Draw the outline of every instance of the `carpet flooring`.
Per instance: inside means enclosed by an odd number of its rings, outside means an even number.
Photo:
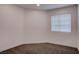
[[[0,54],[78,54],[78,52],[77,48],[70,47],[59,45],[47,43],[39,43],[37,44],[24,44],[10,49],[0,52]]]

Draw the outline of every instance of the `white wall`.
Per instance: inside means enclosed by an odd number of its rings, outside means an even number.
[[[24,29],[23,26],[24,28],[24,22],[23,24],[24,20],[24,9],[11,5],[0,5],[0,51],[2,51],[15,46],[19,45],[24,43],[24,39],[23,35],[24,37],[24,31],[23,33]]]

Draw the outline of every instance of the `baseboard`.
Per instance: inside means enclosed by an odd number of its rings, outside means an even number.
[[[59,45],[70,47],[75,48],[77,48],[79,52],[79,49],[76,47],[65,45],[56,43],[50,42],[45,41],[47,42],[44,41],[36,41],[32,42],[34,41],[28,41],[30,42],[21,43],[13,45],[2,50],[0,52],[4,51],[17,46],[25,44],[31,44],[42,43],[49,43]]]
[[[18,44],[12,45],[8,47],[3,49],[4,50],[0,50],[0,52],[4,51],[17,46],[22,45],[22,43]]]
[[[62,53],[67,54],[78,54],[78,50],[75,48],[70,47],[56,44],[50,43],[33,43],[29,44],[23,44],[12,48],[4,51],[0,52],[0,54],[26,54],[31,53],[29,54],[35,53],[33,54],[37,53],[35,54],[39,53],[37,54],[41,53],[45,54],[49,53],[56,54],[64,54]],[[40,49],[41,49],[41,50],[40,51]]]
[[[48,43],[44,41],[36,41],[32,42],[34,41],[28,41],[30,42],[21,43],[9,46],[10,47],[5,48],[2,50],[0,50],[0,52],[10,49],[14,47],[19,46],[25,44],[29,44],[40,43]]]
[[[77,47],[64,44],[54,43],[55,42],[50,42],[48,43],[55,44],[65,46],[74,48],[78,48]]]
[[[33,41],[35,42],[31,41],[30,42],[26,42],[22,44],[29,44],[40,43],[49,43],[46,41]]]

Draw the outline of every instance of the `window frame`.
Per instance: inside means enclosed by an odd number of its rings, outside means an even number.
[[[51,30],[52,32],[71,32],[71,14],[61,14],[61,15],[54,15],[54,16],[51,16]],[[67,24],[64,24],[66,29],[66,30],[62,30],[62,27],[64,27],[63,25],[60,25],[62,22],[61,19],[63,16],[66,17],[63,20],[67,21],[69,23],[69,26],[67,26]],[[55,22],[55,20],[57,16],[57,19],[59,22],[58,23],[60,24],[58,26],[60,27],[58,29],[55,29],[56,27],[55,23],[53,24],[53,21]],[[69,27],[67,28],[67,27]],[[55,18],[55,19],[54,18]],[[67,19],[68,18],[68,19]],[[68,29],[69,28],[69,29]]]

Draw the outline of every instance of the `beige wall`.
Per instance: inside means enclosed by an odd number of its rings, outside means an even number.
[[[78,11],[78,36],[77,45],[78,51],[79,49],[79,5],[77,5]]]
[[[0,51],[2,51],[9,48],[16,46],[20,44],[23,44],[24,43],[24,39],[23,35],[24,37],[24,31],[23,33],[24,27],[23,29],[24,25],[23,26],[24,22],[23,24],[24,20],[24,9],[16,7],[17,6],[9,5],[0,5]]]
[[[73,7],[69,7],[57,9],[49,11],[48,10],[49,20],[49,38],[51,43],[54,43],[64,45],[75,47],[77,47],[77,6],[71,6]],[[71,14],[71,32],[70,33],[56,32],[52,32],[50,31],[51,25],[50,27],[50,22],[51,18],[50,20],[51,16],[56,15],[60,15],[61,14]]]
[[[25,35],[25,39],[26,41],[24,42],[29,43],[27,42],[31,43],[44,42],[48,42],[58,44],[64,45],[68,46],[77,47],[77,6],[70,6],[72,7],[67,7],[53,10],[49,11],[44,11],[30,10],[26,10],[25,13],[25,19],[24,23],[25,21],[24,25]],[[72,32],[70,33],[56,32],[51,32],[51,24],[50,26],[51,22],[51,18],[50,20],[51,16],[61,14],[68,14],[66,13],[71,14],[71,19],[72,17],[71,21],[72,19],[71,23],[72,21]]]
[[[35,43],[48,42],[45,40],[49,38],[48,37],[46,34],[47,34],[46,30],[47,32],[47,22],[48,24],[47,19],[48,21],[46,12],[43,11],[31,10],[21,8],[14,5],[0,5],[0,29],[1,27],[0,32],[0,51],[2,51],[8,49],[12,47],[14,47],[21,44],[23,44],[27,43],[25,44],[30,43]]]
[[[24,24],[25,35],[25,39],[26,41],[24,42],[29,43],[27,42],[32,43],[36,43],[47,42],[49,40],[48,35],[48,17],[46,12],[45,11],[31,10],[27,10],[26,8],[25,17],[25,21],[24,22],[25,26]]]
[[[31,10],[25,9],[12,5],[0,5],[0,51],[2,51],[15,46],[26,43],[35,43],[48,42],[58,44],[65,45],[69,46],[76,47],[77,43],[77,18],[76,20],[77,16],[77,14],[76,10],[77,12],[76,6],[64,8],[54,10],[48,11]],[[68,13],[72,14],[72,31],[71,33],[67,33],[53,32],[49,31],[51,30],[50,19],[51,21],[50,16],[61,14],[66,14],[64,13]]]

